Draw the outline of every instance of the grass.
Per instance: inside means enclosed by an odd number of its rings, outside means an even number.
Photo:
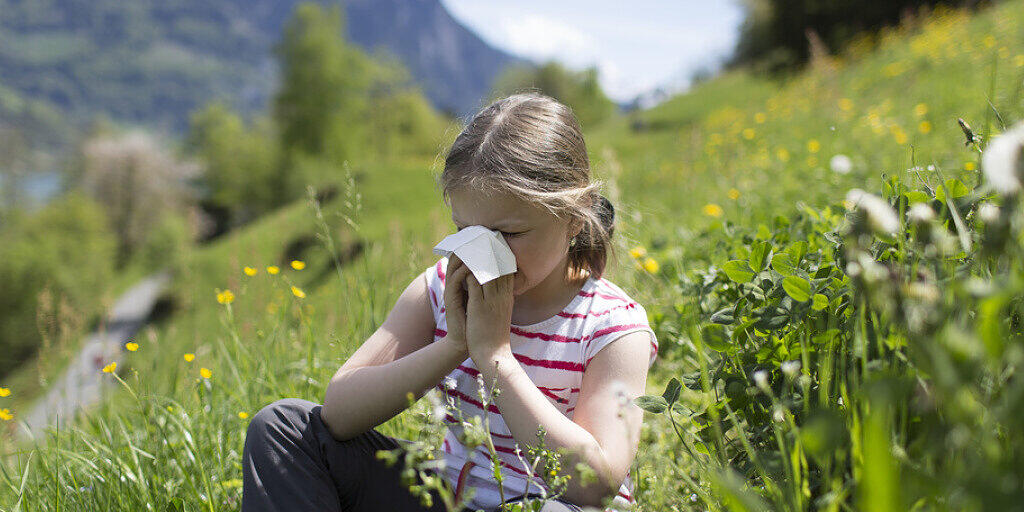
[[[5,446],[4,477],[0,475],[0,510],[219,510],[236,508],[240,494],[239,458],[247,419],[264,405],[284,396],[321,401],[327,381],[350,353],[378,327],[408,281],[437,260],[429,248],[453,228],[433,184],[436,162],[411,162],[354,170],[352,186],[324,207],[322,224],[308,202],[297,202],[211,244],[191,249],[173,291],[181,306],[173,318],[139,333],[140,351],[128,354],[120,370],[121,390],[41,448]],[[770,226],[774,217],[799,211],[799,203],[820,207],[837,201],[849,188],[879,189],[883,173],[936,183],[934,166],[949,175],[973,176],[978,152],[952,142],[963,138],[955,119],[962,117],[986,138],[1001,129],[1001,120],[1022,118],[1021,85],[1024,71],[1024,1],[1004,2],[975,16],[949,10],[885,34],[874,48],[856,42],[847,53],[779,83],[741,71],[725,75],[652,109],[586,131],[594,175],[607,181],[619,222],[616,235],[620,258],[611,264],[609,276],[652,312],[669,311],[684,300],[679,283],[669,278],[709,265],[714,246],[730,239],[732,226]],[[669,420],[661,415],[648,417],[634,474],[640,502],[649,510],[693,510],[702,508],[700,496],[664,471],[680,448]],[[649,378],[648,389],[661,390],[671,377],[693,370],[692,361],[680,356],[690,338],[661,339],[663,353]],[[384,424],[383,433],[414,438],[418,431],[413,409]],[[638,269],[626,252],[639,244],[662,266],[656,274]],[[833,173],[829,161],[839,153],[853,160],[852,172]],[[10,384],[15,396],[28,396],[33,386],[27,376]],[[230,305],[217,303],[216,289],[231,289],[236,297]],[[302,271],[289,268],[289,256],[308,262]],[[338,263],[330,255],[351,250],[354,257]],[[241,273],[244,265],[260,269],[255,277]],[[291,285],[306,291],[305,299],[292,294]],[[269,264],[281,267],[277,276],[265,272]],[[200,368],[211,369],[212,378],[202,378]]]

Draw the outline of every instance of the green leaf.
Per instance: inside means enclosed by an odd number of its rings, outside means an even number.
[[[669,406],[665,399],[661,396],[643,395],[634,399],[634,404],[646,411],[656,414],[660,414],[666,410]]]
[[[759,272],[765,268],[771,247],[769,243],[765,241],[755,241],[751,248],[750,255],[748,260],[750,268],[755,272]]]
[[[820,311],[828,307],[829,302],[826,296],[822,294],[815,294],[813,297],[812,309],[816,311]]]
[[[792,264],[797,267],[807,251],[807,242],[803,240],[800,240],[791,245],[786,251],[792,259]]]
[[[801,302],[805,302],[810,299],[812,291],[810,282],[803,278],[795,276],[787,276],[783,281],[782,285],[786,293],[794,300]]]
[[[735,307],[729,307],[718,311],[711,316],[710,321],[717,324],[728,325],[735,322]]]
[[[920,203],[927,203],[930,199],[928,195],[923,191],[917,190],[906,192],[905,196],[907,197],[909,204]]]
[[[681,391],[682,386],[678,379],[672,378],[667,385],[665,390],[662,396],[669,406],[677,401]]]
[[[714,350],[720,352],[727,352],[733,347],[729,342],[729,337],[726,332],[724,326],[715,324],[705,326],[701,331],[702,339],[705,344]]]
[[[771,261],[771,267],[784,276],[792,275],[795,271],[794,265],[791,254],[784,252],[774,254]]]
[[[751,281],[755,274],[753,270],[750,267],[747,261],[739,260],[733,260],[724,264],[722,268],[728,277],[733,281],[741,284]]]

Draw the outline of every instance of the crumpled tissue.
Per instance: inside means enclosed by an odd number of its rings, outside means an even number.
[[[515,256],[499,231],[491,230],[479,225],[474,225],[465,228],[445,238],[434,247],[433,252],[440,256],[449,257],[453,253],[464,262],[481,285],[503,275],[510,274],[517,271]]]

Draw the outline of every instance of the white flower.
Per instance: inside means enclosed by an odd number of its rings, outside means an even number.
[[[899,218],[888,202],[881,198],[858,188],[854,188],[849,191],[846,196],[846,200],[865,211],[870,227],[876,232],[893,234],[900,230],[900,225]]]
[[[988,145],[982,155],[982,169],[987,179],[996,191],[1005,195],[1017,192],[1021,187],[1020,177],[1024,172],[1024,161],[1021,157],[1022,147],[1024,147],[1024,122],[1022,122],[994,138]]]
[[[915,223],[925,223],[929,222],[935,218],[935,213],[929,206],[923,203],[915,203],[910,208],[907,213],[909,220]]]
[[[987,224],[998,221],[1000,213],[1000,208],[993,204],[989,203],[985,203],[979,207],[977,211],[978,218]]]
[[[773,420],[777,423],[783,423],[785,419],[784,413],[781,407],[775,407],[773,411]]]
[[[447,389],[451,390],[457,388],[457,383],[455,379],[450,376],[446,376],[443,380],[443,386]]]
[[[754,372],[752,376],[754,381],[757,386],[763,390],[768,390],[768,373],[764,370],[759,370]]]
[[[832,171],[838,174],[848,174],[852,169],[852,161],[848,156],[841,154],[837,154],[830,159],[830,167]]]
[[[784,362],[780,365],[782,372],[786,375],[791,378],[799,372],[802,363],[798,360],[790,360]]]

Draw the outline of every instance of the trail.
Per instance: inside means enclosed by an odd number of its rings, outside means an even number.
[[[121,363],[125,345],[143,325],[160,295],[170,282],[170,273],[165,272],[146,277],[124,293],[111,308],[99,331],[90,334],[76,358],[70,362],[64,373],[43,397],[33,407],[26,417],[19,433],[25,439],[39,439],[45,436],[46,429],[55,425],[63,425],[72,420],[78,411],[99,401],[108,387],[115,381],[102,372],[103,367],[112,362]]]

